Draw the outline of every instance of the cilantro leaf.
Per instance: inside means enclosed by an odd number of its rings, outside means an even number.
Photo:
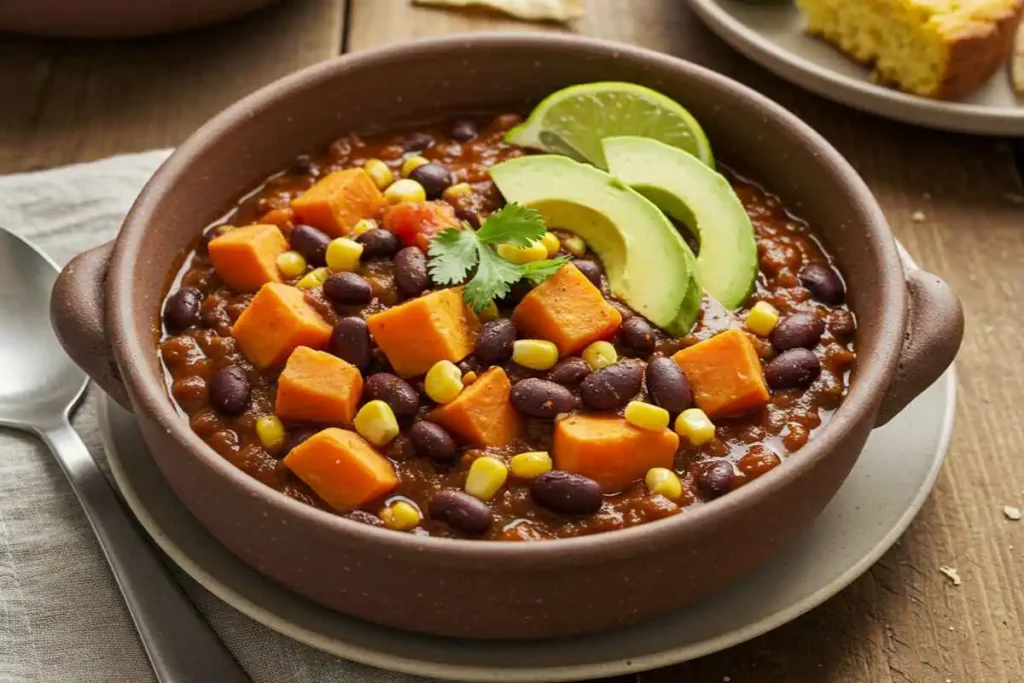
[[[534,284],[539,284],[556,273],[569,261],[569,257],[565,255],[557,257],[558,258],[526,263],[521,266],[522,277],[529,280]]]
[[[508,261],[500,256],[488,246],[481,244],[478,250],[478,262],[476,272],[473,277],[466,285],[464,289],[464,299],[478,312],[486,308],[491,301],[502,297],[509,293],[511,285],[522,278],[522,267]]]
[[[515,203],[510,203],[489,216],[477,234],[480,241],[487,244],[506,243],[521,247],[527,247],[542,237],[546,231],[546,227],[539,212]]]
[[[454,284],[462,282],[477,262],[479,245],[476,233],[469,229],[458,229],[448,228],[435,235],[428,248],[428,253],[430,257],[429,270],[432,280],[439,284]]]

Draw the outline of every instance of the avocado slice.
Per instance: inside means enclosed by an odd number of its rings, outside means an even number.
[[[674,336],[683,336],[690,331],[699,312],[703,291],[695,277],[696,258],[674,226],[655,205],[617,179],[598,169],[559,155],[530,155],[506,161],[491,168],[489,174],[507,201],[521,204],[539,211],[548,225],[575,233],[601,258],[612,292],[633,309]]]
[[[649,199],[668,215],[685,224],[699,241],[700,246],[697,258],[698,279],[705,290],[727,308],[736,309],[742,306],[753,291],[758,271],[758,258],[753,227],[749,217],[728,181],[720,174],[685,151],[649,138],[630,136],[606,137],[602,142],[605,157],[611,174]]]

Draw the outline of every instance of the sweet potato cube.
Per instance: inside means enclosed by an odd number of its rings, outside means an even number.
[[[232,327],[232,332],[246,357],[258,368],[264,369],[284,362],[297,347],[324,348],[328,343],[333,329],[306,301],[303,291],[285,284],[269,283],[262,287]]]
[[[231,287],[237,290],[246,292],[255,291],[267,282],[281,282],[282,278],[276,263],[277,256],[289,249],[288,243],[277,226],[270,224],[256,224],[231,230],[210,241],[208,245],[209,256],[219,278]]]
[[[592,342],[609,336],[617,330],[622,320],[620,312],[609,304],[598,289],[573,265],[567,264],[555,274],[529,292],[514,310],[513,319],[519,330],[529,336],[547,340],[555,344],[562,356],[575,354]]]
[[[368,317],[366,321],[372,335],[397,373],[405,378],[426,373],[439,360],[460,361],[473,351],[480,324],[476,316],[464,302],[461,288],[452,288],[433,292]]]
[[[448,228],[462,229],[462,224],[451,205],[443,201],[429,201],[427,202],[402,202],[385,208],[382,217],[383,227],[398,235],[406,246],[417,246],[426,253],[431,241],[436,234]]]
[[[495,366],[480,375],[477,380],[468,386],[451,402],[435,409],[428,415],[428,419],[441,425],[455,434],[463,441],[477,447],[503,447],[512,442],[522,431],[521,418],[510,402],[511,384],[502,367]]]
[[[390,461],[378,452],[358,434],[338,428],[328,428],[316,434],[292,450],[283,460],[284,464],[331,506],[339,512],[348,511],[387,494],[397,486],[398,479]]]
[[[334,237],[345,236],[356,222],[365,218],[376,218],[385,204],[383,196],[367,173],[360,168],[337,171],[326,176],[297,198],[291,201],[290,206],[299,222],[313,226]]]
[[[638,428],[618,416],[606,415],[581,415],[577,414],[557,422],[553,441],[552,456],[556,468],[584,475],[596,481],[607,494],[621,491],[635,481],[643,478],[647,471],[654,467],[671,468],[679,442],[678,434],[669,429],[655,431]]]
[[[278,381],[275,412],[280,418],[317,422],[330,422],[351,423],[360,400],[363,387],[362,375],[356,367],[329,353],[301,346],[292,352]]]
[[[761,364],[755,348],[747,334],[740,329],[731,329],[675,353],[673,358],[682,369],[690,383],[696,404],[710,417],[739,414],[766,404],[771,398],[764,382]]]

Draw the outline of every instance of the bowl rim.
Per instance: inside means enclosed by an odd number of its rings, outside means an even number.
[[[340,539],[351,539],[386,552],[430,557],[436,565],[448,561],[514,568],[518,562],[532,566],[624,558],[668,543],[679,544],[712,521],[741,513],[774,495],[789,481],[799,479],[842,443],[850,430],[872,419],[895,371],[906,324],[906,289],[903,267],[887,221],[869,188],[842,155],[810,126],[782,106],[737,81],[680,58],[623,43],[570,35],[511,32],[481,32],[423,39],[342,55],[306,68],[264,86],[217,114],[180,145],[147,183],[128,214],[117,239],[109,270],[106,306],[116,362],[134,405],[147,414],[178,447],[187,449],[219,478],[267,504],[278,514],[331,531]],[[141,360],[154,353],[153,338],[133,335],[139,313],[128,305],[135,282],[133,274],[143,234],[154,225],[160,197],[188,171],[193,158],[214,146],[240,120],[353,70],[374,68],[377,63],[480,47],[528,49],[557,47],[575,53],[602,52],[630,58],[664,74],[674,73],[749,102],[769,126],[785,128],[815,150],[821,166],[830,167],[865,214],[864,237],[879,260],[876,286],[884,301],[878,322],[876,353],[871,363],[860,363],[848,394],[824,428],[770,477],[760,477],[716,501],[667,518],[619,530],[534,543],[501,542],[404,534],[353,521],[285,496],[222,459],[191,430],[168,393],[162,376],[150,376]]]

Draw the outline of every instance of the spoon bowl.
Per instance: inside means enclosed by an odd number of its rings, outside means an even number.
[[[77,404],[88,382],[87,376],[63,351],[49,323],[49,298],[59,269],[51,260],[13,233],[0,229],[0,321],[0,358],[4,359],[0,364],[0,425],[40,432],[54,418],[62,418]]]
[[[0,227],[0,349],[0,425],[36,433],[53,452],[83,508],[124,597],[159,683],[203,682],[244,683],[250,680],[192,604],[157,556],[69,422],[70,413],[84,393],[88,378],[63,351],[49,320],[51,294],[59,268],[31,244]]]

